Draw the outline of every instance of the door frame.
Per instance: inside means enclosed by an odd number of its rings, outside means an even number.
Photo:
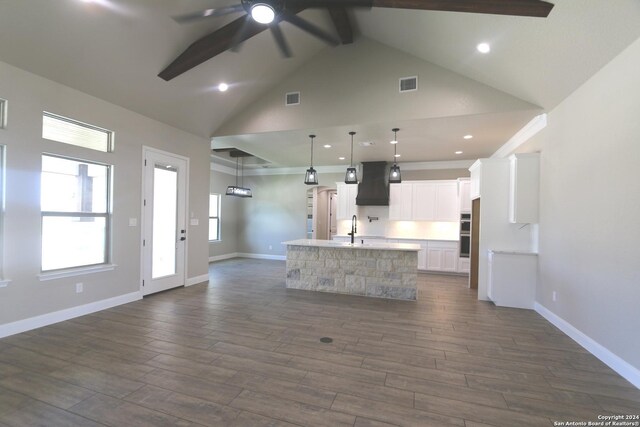
[[[332,240],[333,236],[331,232],[331,223],[332,217],[335,217],[336,223],[336,236],[337,234],[337,204],[338,206],[337,197],[337,189],[328,189],[327,192],[328,196],[327,211],[327,240]],[[332,199],[335,201],[335,211],[332,211],[331,207]]]
[[[189,187],[190,165],[190,159],[184,156],[145,145],[142,146],[141,167],[141,186],[140,209],[140,237],[139,241],[140,245],[140,267],[139,290],[141,296],[144,297],[145,263],[145,246],[143,243],[145,236],[146,221],[145,214],[146,178],[145,168],[146,166],[146,158],[148,153],[154,153],[173,157],[185,161],[186,167],[184,179],[185,179],[185,227],[187,238],[184,249],[184,264],[182,282],[185,287],[188,275],[188,266],[189,228],[190,217],[189,212]]]

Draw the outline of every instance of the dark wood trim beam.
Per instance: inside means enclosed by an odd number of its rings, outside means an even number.
[[[399,8],[425,10],[461,12],[494,14],[520,16],[543,17],[547,17],[554,6],[552,3],[540,0],[430,0],[373,0],[373,7]]]
[[[332,20],[338,33],[340,40],[342,44],[349,44],[353,43],[353,32],[350,20],[345,7],[329,7],[328,9]]]

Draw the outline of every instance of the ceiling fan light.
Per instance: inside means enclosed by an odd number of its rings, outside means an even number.
[[[270,24],[275,18],[275,10],[269,5],[265,3],[255,3],[251,8],[251,17],[257,22],[263,24]]]

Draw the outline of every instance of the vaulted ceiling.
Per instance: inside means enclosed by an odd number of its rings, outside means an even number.
[[[433,160],[460,159],[452,151],[460,149],[466,159],[490,155],[532,117],[555,106],[640,35],[640,1],[616,0],[614,4],[600,0],[552,0],[556,7],[547,19],[458,13],[377,9],[349,12],[356,36],[354,44],[332,48],[287,23],[281,25],[295,56],[283,60],[268,31],[246,41],[239,53],[225,52],[167,83],[156,75],[196,39],[210,33],[238,16],[229,16],[181,26],[170,18],[175,15],[238,2],[225,0],[0,0],[0,60],[195,134],[212,138],[218,146],[235,146],[263,157],[275,165],[300,166],[308,162],[308,133],[318,134],[317,142],[333,144],[332,151],[317,151],[320,164],[339,164],[337,159],[348,145],[346,130],[358,130],[358,138],[376,142],[373,149],[359,152],[361,159],[379,160],[390,156],[391,127],[401,127],[402,160]],[[322,10],[302,11],[301,16],[330,32],[335,32],[327,12]],[[397,94],[397,78],[418,75],[419,91],[409,94]],[[303,102],[297,107],[283,107],[284,92],[299,89]],[[481,56],[474,48],[481,41],[490,42],[493,52]],[[232,85],[226,94],[215,89],[222,80]],[[475,134],[471,142],[459,139],[468,132]]]

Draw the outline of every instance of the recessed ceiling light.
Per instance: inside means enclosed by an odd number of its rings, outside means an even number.
[[[467,134],[469,135],[465,135],[463,138],[466,140],[472,139],[473,137],[473,135]]]
[[[485,42],[484,42],[477,45],[477,50],[481,53],[485,54],[490,52],[491,48],[489,44]]]
[[[329,144],[326,144],[322,147],[326,148],[330,148],[333,147]]]
[[[359,142],[358,145],[365,147],[373,146],[374,144],[373,142],[363,141],[361,142]]]
[[[345,160],[345,157],[339,157],[339,160]]]
[[[218,90],[221,92],[225,92],[227,91],[229,87],[228,84],[224,83],[220,83],[218,86]]]
[[[458,155],[463,153],[463,151],[456,151],[455,154]]]
[[[396,154],[393,156],[397,158],[400,157],[402,156],[399,154]]]

